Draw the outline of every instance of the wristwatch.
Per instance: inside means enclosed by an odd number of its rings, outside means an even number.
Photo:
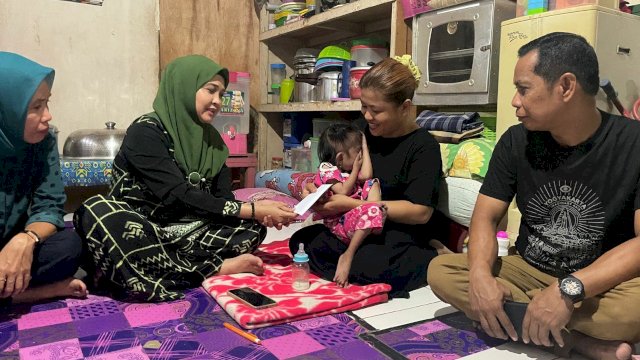
[[[584,286],[580,280],[572,275],[567,275],[567,276],[559,280],[559,288],[562,295],[570,299],[574,304],[583,300],[585,296]]]

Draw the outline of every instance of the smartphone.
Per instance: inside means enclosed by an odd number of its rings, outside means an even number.
[[[516,331],[518,338],[521,339],[522,337],[522,328],[523,322],[527,309],[528,303],[517,302],[511,301],[505,301],[504,306],[504,310]]]
[[[276,301],[248,287],[239,288],[228,290],[227,293],[228,295],[256,309],[261,309],[277,305]]]

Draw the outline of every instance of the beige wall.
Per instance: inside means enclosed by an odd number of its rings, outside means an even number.
[[[118,128],[126,128],[135,117],[149,111],[158,85],[159,52],[158,45],[158,0],[105,0],[103,6],[97,6],[57,0],[0,0],[0,50],[19,53],[56,70],[56,76],[50,105],[53,116],[53,123],[60,129],[59,146],[61,151],[65,139],[73,130],[103,128],[106,121],[115,121]]]

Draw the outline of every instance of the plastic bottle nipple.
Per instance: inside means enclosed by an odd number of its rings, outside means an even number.
[[[300,243],[298,252],[294,255],[294,261],[299,262],[305,262],[309,260],[309,258],[304,249],[304,243]]]

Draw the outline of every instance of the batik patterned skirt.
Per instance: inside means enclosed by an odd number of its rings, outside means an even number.
[[[148,219],[142,214],[133,210],[129,204],[111,197],[99,195],[88,199],[76,213],[74,220],[77,231],[86,239],[89,253],[92,258],[95,272],[100,274],[102,283],[106,282],[117,297],[140,301],[166,301],[182,298],[182,290],[199,286],[204,279],[218,272],[224,260],[255,251],[266,235],[266,228],[258,223],[233,217],[218,217],[214,219],[204,219],[162,227]]]

